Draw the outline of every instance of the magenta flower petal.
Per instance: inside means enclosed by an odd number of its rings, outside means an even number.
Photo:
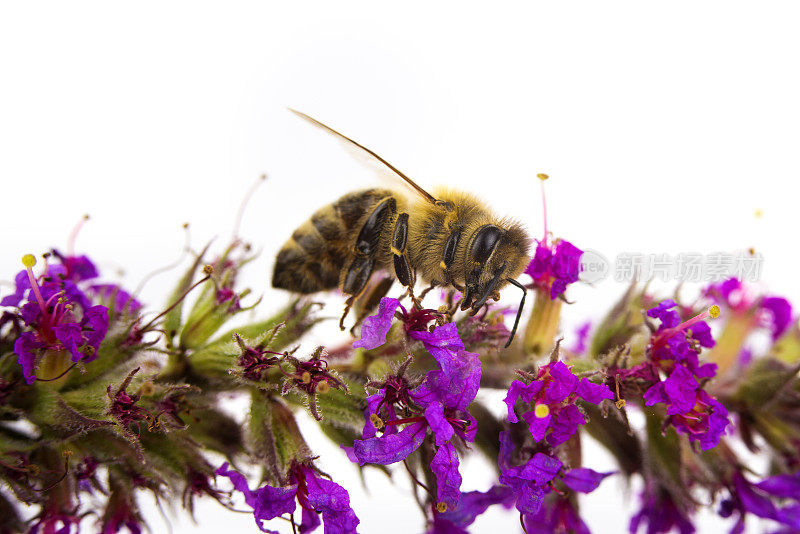
[[[574,392],[578,383],[578,379],[563,362],[558,361],[549,365],[549,371],[553,381],[549,383],[544,395],[544,402],[547,404],[556,404],[561,402]]]
[[[571,436],[575,434],[580,426],[586,422],[585,417],[575,405],[568,405],[556,411],[550,424],[551,432],[547,439],[548,443],[555,447],[567,441]]]
[[[460,489],[462,478],[459,472],[459,459],[453,444],[449,442],[438,448],[430,465],[433,473],[437,481],[437,501],[447,504],[448,508],[455,507],[458,502],[460,495]]]
[[[432,403],[425,409],[424,416],[435,436],[435,444],[440,447],[452,438],[455,433],[453,427],[444,416],[443,407],[440,403]]]
[[[690,411],[696,404],[696,390],[700,387],[690,371],[681,365],[676,365],[674,370],[664,382],[664,393],[668,399],[668,404],[667,415],[684,414]]]
[[[233,484],[235,489],[243,494],[246,504],[254,509],[254,518],[260,530],[271,533],[263,526],[263,522],[285,514],[294,512],[296,505],[295,499],[297,491],[297,484],[281,488],[277,488],[267,485],[254,491],[250,490],[246,479],[241,473],[229,468],[227,462],[216,470],[215,474],[229,478]]]
[[[505,486],[496,485],[486,492],[474,491],[461,494],[456,507],[448,507],[447,512],[436,514],[434,518],[434,530],[429,530],[427,534],[439,534],[468,532],[464,528],[472,524],[478,516],[485,512],[491,505],[500,504],[509,507],[514,503],[514,495],[511,489]]]
[[[613,472],[601,473],[588,468],[575,468],[566,472],[562,479],[566,486],[575,491],[583,493],[589,493],[595,490],[604,479],[614,473]]]
[[[552,414],[548,413],[545,417],[537,417],[533,411],[523,414],[523,419],[528,423],[530,432],[534,440],[538,442],[543,440],[547,429],[550,423]]]
[[[306,471],[306,481],[308,492],[308,502],[315,511],[321,513],[325,529],[325,534],[348,534],[356,532],[356,527],[360,522],[351,507],[348,492],[339,484],[317,476],[310,469]]]
[[[581,378],[578,383],[575,393],[588,402],[598,405],[605,399],[613,400],[614,396],[610,389],[604,384],[594,384],[585,378]]]
[[[352,344],[354,348],[363,348],[370,350],[378,347],[386,343],[386,337],[391,327],[395,312],[400,305],[399,300],[392,298],[385,297],[380,300],[378,314],[366,318],[363,322],[361,332],[361,338]]]
[[[353,449],[359,464],[373,463],[387,465],[403,460],[420,446],[425,437],[428,426],[425,422],[417,422],[409,425],[399,432],[394,434],[362,440],[355,440]]]
[[[545,382],[539,381],[534,381],[527,385],[518,380],[514,380],[511,384],[504,400],[508,409],[508,418],[509,422],[516,423],[518,419],[514,410],[514,406],[518,398],[522,397],[523,402],[530,403],[539,392]]]
[[[771,331],[773,341],[782,335],[791,323],[792,319],[792,309],[791,305],[787,299],[780,297],[766,297],[761,302],[761,309],[768,311],[768,326]]]
[[[785,498],[791,498],[800,500],[800,470],[793,475],[787,474],[781,474],[766,478],[755,486],[764,491],[775,496]]]

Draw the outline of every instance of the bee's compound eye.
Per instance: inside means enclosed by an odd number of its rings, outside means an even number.
[[[486,225],[477,231],[470,246],[469,252],[469,256],[471,260],[480,264],[484,264],[488,259],[494,249],[497,245],[503,234],[502,230],[496,226],[492,225]]]

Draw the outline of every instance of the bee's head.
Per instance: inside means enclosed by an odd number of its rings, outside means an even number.
[[[490,299],[498,299],[499,289],[521,274],[528,262],[529,238],[519,225],[509,223],[507,227],[491,224],[480,226],[472,235],[467,245],[464,277],[465,281],[465,289],[461,309],[465,310],[471,308],[474,315]]]

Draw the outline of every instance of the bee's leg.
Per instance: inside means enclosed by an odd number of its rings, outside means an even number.
[[[367,288],[358,300],[358,306],[360,310],[355,322],[350,330],[351,335],[354,335],[355,328],[359,326],[367,316],[371,314],[378,306],[381,299],[386,296],[389,290],[394,283],[394,279],[390,277],[386,277]]]
[[[432,290],[437,287],[438,287],[438,284],[432,282],[429,286],[420,293],[419,298],[421,300]]]
[[[358,297],[363,291],[374,270],[381,236],[385,227],[395,214],[396,210],[396,200],[392,197],[387,197],[379,202],[367,218],[359,233],[354,246],[354,252],[355,256],[345,273],[342,283],[342,292],[351,296],[347,299],[345,309],[339,323],[340,329],[344,331],[344,320]]]
[[[405,253],[407,243],[408,229],[408,219],[409,217],[407,213],[400,213],[397,218],[395,223],[391,245],[391,251],[393,255],[395,274],[402,285],[411,288],[414,283],[414,276]]]
[[[357,256],[350,265],[346,273],[342,290],[344,293],[352,295],[347,300],[345,304],[345,308],[339,322],[340,330],[344,330],[344,321],[355,301],[362,292],[374,269],[375,260],[371,257],[361,256]]]

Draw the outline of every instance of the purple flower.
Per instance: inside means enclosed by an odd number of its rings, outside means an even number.
[[[667,379],[654,385],[644,394],[645,406],[651,406],[657,403],[665,403],[667,407],[668,422],[674,426],[677,431],[687,435],[691,441],[698,441],[703,450],[707,450],[716,446],[729,423],[727,409],[720,403],[701,389],[690,372],[680,365],[676,365],[675,369]]]
[[[594,404],[600,404],[603,399],[613,399],[613,394],[607,386],[592,383],[585,378],[578,379],[563,362],[558,361],[542,366],[537,373],[537,378],[529,384],[516,380],[511,385],[504,401],[507,406],[509,421],[513,423],[519,422],[514,407],[520,397],[523,402],[534,406],[532,410],[524,413],[521,417],[528,423],[530,432],[536,441],[541,441],[547,435],[547,440],[552,446],[556,446],[568,440],[586,420],[584,416],[575,404],[579,398]]]
[[[69,321],[70,313],[63,314],[56,318],[59,322],[53,326],[45,322],[37,330],[22,333],[15,343],[14,351],[18,356],[18,361],[22,368],[24,378],[29,385],[36,380],[35,372],[40,360],[47,351],[69,351],[73,362],[83,361],[90,362],[96,359],[99,346],[107,334],[108,326],[108,310],[103,306],[92,306],[86,310],[82,319],[79,323]]]
[[[562,470],[563,463],[556,458],[540,452],[535,453],[520,465],[513,465],[512,460],[514,445],[507,430],[500,433],[500,449],[498,457],[498,463],[501,470],[500,482],[508,486],[513,493],[518,511],[527,518],[535,517],[539,514],[546,496],[551,492],[553,480],[559,478],[569,490],[584,493],[589,493],[595,490],[604,479],[613,473],[600,473],[587,468],[581,468]]]
[[[265,485],[253,491],[250,490],[246,478],[235,470],[229,469],[227,461],[215,473],[229,478],[233,484],[235,489],[243,494],[247,505],[253,508],[254,517],[258,528],[264,532],[275,532],[265,528],[265,522],[285,514],[292,514],[296,508],[296,503],[300,504],[302,511],[302,520],[299,531],[305,533],[315,530],[320,524],[319,514],[321,514],[325,534],[341,534],[354,533],[359,522],[350,505],[349,495],[346,490],[339,485],[318,475],[311,466],[300,464],[293,464],[288,473],[289,485],[282,487],[276,487]]]
[[[740,472],[734,473],[729,490],[730,494],[729,498],[722,502],[719,513],[724,517],[728,517],[738,511],[739,517],[732,532],[743,532],[747,513],[751,514],[761,518],[773,520],[787,527],[792,531],[800,530],[800,470],[793,475],[784,474],[770,477],[757,484],[751,484]],[[794,502],[782,507],[779,503],[787,500]]]
[[[769,296],[757,299],[749,287],[736,278],[731,278],[721,282],[710,285],[704,290],[704,294],[715,302],[728,308],[735,314],[742,316],[750,316],[754,319],[753,326],[760,326],[770,329],[773,341],[780,337],[792,322],[792,307],[788,300],[782,297],[774,296]]]
[[[666,490],[662,489],[656,489],[649,484],[641,495],[642,507],[631,519],[629,526],[629,533],[635,534],[641,526],[647,525],[647,534],[665,534],[677,530],[682,534],[694,534],[695,529],[689,518],[686,510],[681,510]]]
[[[613,472],[601,473],[588,468],[575,468],[566,472],[562,478],[565,485],[571,490],[582,493],[590,493],[594,491],[605,478],[615,473]]]
[[[704,312],[686,321],[681,323],[680,316],[674,308],[678,305],[673,300],[664,300],[657,306],[648,310],[646,315],[660,320],[661,324],[651,338],[648,354],[650,361],[666,372],[671,372],[675,364],[680,364],[686,367],[698,378],[712,378],[716,373],[716,365],[711,363],[700,365],[697,346],[711,348],[715,346],[715,342],[711,334],[710,327],[703,320],[710,316],[710,312]]]
[[[566,497],[554,496],[546,500],[537,513],[525,516],[524,521],[525,528],[528,534],[590,534],[590,530],[581,517],[570,499]]]
[[[577,281],[580,273],[580,259],[583,252],[568,241],[560,240],[552,244],[546,240],[538,241],[533,259],[524,272],[533,278],[534,286],[549,293],[551,300],[556,299],[564,293],[568,285]]]
[[[587,320],[583,325],[576,329],[575,334],[576,338],[575,343],[570,350],[576,354],[582,354],[586,351],[587,347],[587,342],[591,328],[591,322]]]
[[[788,327],[792,321],[792,307],[786,298],[771,296],[773,297],[765,297],[761,302],[761,308],[765,313],[764,323],[771,331],[773,341],[780,337]]]
[[[376,348],[386,343],[386,336],[389,331],[397,309],[401,305],[398,299],[383,297],[379,304],[379,309],[377,314],[366,318],[363,322],[361,332],[361,338],[352,344],[354,348],[364,348],[368,350]]]
[[[421,342],[438,363],[438,368],[428,372],[424,381],[413,390],[407,391],[401,375],[386,383],[378,393],[369,397],[365,418],[364,439],[355,441],[352,451],[347,451],[361,466],[367,463],[388,464],[403,460],[421,445],[429,429],[433,434],[436,452],[430,465],[437,479],[438,500],[449,508],[456,505],[460,496],[461,477],[458,470],[459,460],[452,439],[456,436],[467,442],[473,441],[477,430],[476,420],[466,410],[477,393],[480,384],[481,364],[477,354],[466,352],[453,322],[436,328],[432,331],[411,331],[410,335]],[[378,425],[386,429],[381,437],[376,435]],[[399,425],[408,425],[399,431]],[[404,415],[399,420],[397,414]]]
[[[696,396],[695,392],[700,387],[691,372],[681,365],[676,365],[674,370],[666,380],[658,383],[653,386],[644,394],[644,398],[646,406],[651,406],[659,402],[666,403],[668,407],[667,412],[668,415],[684,414],[691,410],[696,403]]]
[[[476,518],[487,510],[490,505],[501,504],[506,507],[510,507],[514,501],[514,495],[511,489],[505,486],[498,485],[485,492],[475,491],[461,494],[458,505],[455,509],[449,509],[445,512],[434,514],[433,522],[426,534],[468,534],[466,528],[474,522]]]
[[[94,284],[89,287],[89,291],[101,298],[109,300],[112,305],[111,310],[116,313],[124,312],[130,314],[136,314],[142,308],[142,304],[129,293],[118,285],[110,284]]]
[[[498,458],[498,463],[501,469],[500,482],[508,486],[514,494],[516,508],[524,515],[531,515],[538,512],[546,494],[550,491],[549,483],[554,479],[562,467],[562,463],[558,459],[539,452],[530,457],[524,464],[518,466],[512,465],[512,455],[515,447],[507,430],[500,433],[500,450]]]
[[[97,358],[97,350],[107,334],[109,323],[108,309],[104,306],[98,305],[87,309],[80,323],[68,323],[60,325],[54,328],[55,335],[65,349],[71,352],[73,362],[81,361],[90,362]]]

